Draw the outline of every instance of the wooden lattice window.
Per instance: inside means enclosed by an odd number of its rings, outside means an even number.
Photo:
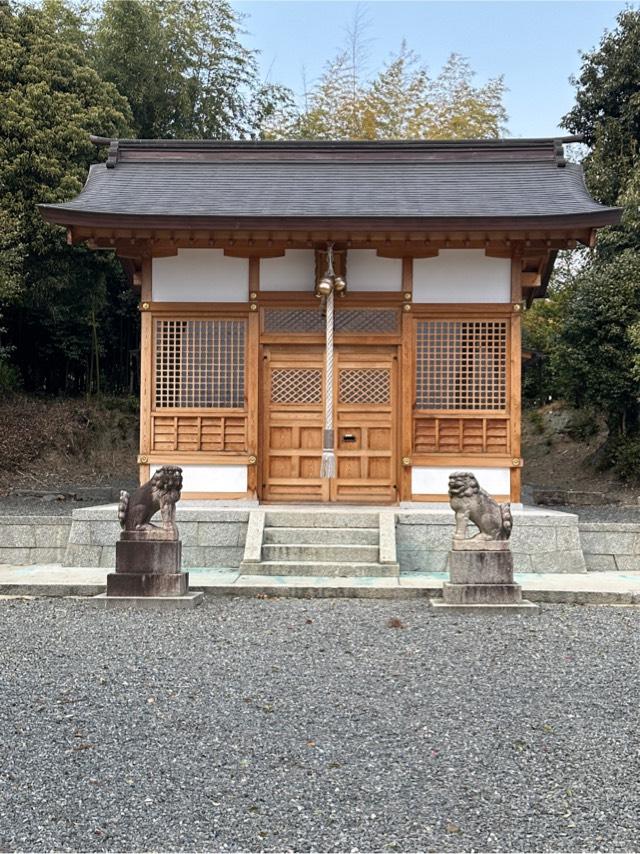
[[[322,333],[325,329],[325,321],[319,306],[312,308],[265,308],[263,316],[263,327],[265,333]]]
[[[335,314],[335,332],[355,334],[359,333],[366,334],[395,334],[399,328],[399,312],[394,309],[380,309],[359,308],[355,309],[338,309]]]
[[[505,410],[507,402],[507,322],[500,320],[489,321],[471,320],[423,320],[416,323],[416,409],[421,410]]]
[[[335,332],[346,334],[395,334],[399,331],[400,315],[397,309],[359,308],[342,308],[338,306],[335,312]],[[326,321],[319,305],[312,308],[265,308],[263,315],[263,332],[269,334],[291,333],[296,334],[324,334],[326,327]]]
[[[165,320],[157,319],[155,323],[155,408],[245,408],[245,366],[246,322],[242,320]]]

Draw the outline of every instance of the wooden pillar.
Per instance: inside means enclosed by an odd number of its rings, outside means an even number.
[[[139,475],[141,483],[148,479],[150,470],[148,462],[148,457],[151,451],[151,419],[152,397],[153,355],[153,319],[149,309],[152,297],[152,262],[150,258],[144,258],[142,264],[141,303],[140,381],[140,444]]]
[[[411,481],[411,465],[406,462],[411,460],[413,436],[414,371],[414,326],[411,308],[413,285],[413,259],[405,256],[402,260],[402,278],[403,302],[400,365],[400,392],[401,400],[400,423],[400,456],[399,501],[410,501],[412,492]]]
[[[258,471],[262,461],[258,458],[261,451],[259,437],[259,320],[258,304],[256,298],[259,291],[260,265],[260,258],[254,256],[249,258],[249,288],[250,312],[248,317],[246,358],[245,369],[245,391],[247,414],[247,448],[250,456],[256,459],[256,463],[250,463],[248,469],[248,493],[251,498],[257,498],[258,478]]]
[[[521,476],[522,470],[521,447],[521,370],[522,358],[521,335],[522,295],[522,258],[517,255],[512,258],[511,273],[511,295],[512,309],[510,331],[510,422],[512,465],[510,475],[510,501],[515,502],[521,502]]]

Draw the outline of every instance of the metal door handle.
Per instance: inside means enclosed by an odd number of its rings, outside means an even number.
[[[353,434],[344,434],[342,438],[343,440],[344,441],[355,442],[357,437]]]

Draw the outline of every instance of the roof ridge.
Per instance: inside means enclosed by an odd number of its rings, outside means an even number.
[[[116,139],[92,136],[91,141],[100,146],[109,145],[107,168],[113,168],[122,160],[172,160],[188,158],[194,161],[229,157],[248,161],[263,158],[270,161],[287,159],[300,161],[325,159],[329,162],[337,162],[343,157],[356,161],[364,161],[372,157],[379,161],[387,158],[395,160],[456,161],[472,157],[498,162],[503,154],[508,160],[553,160],[559,168],[565,165],[564,144],[581,140],[578,136],[523,139],[414,140],[341,141],[275,140],[228,140]]]

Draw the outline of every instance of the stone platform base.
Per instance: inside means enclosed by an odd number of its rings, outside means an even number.
[[[105,593],[96,596],[89,600],[95,606],[107,609],[124,608],[135,608],[147,610],[161,610],[192,609],[203,601],[204,593],[200,592],[189,592],[179,596],[110,596]]]
[[[329,512],[340,514],[356,512],[379,515],[381,509],[390,510],[396,525],[397,558],[401,575],[447,571],[455,517],[448,505],[415,504],[399,507],[357,507],[331,506],[269,505],[269,511],[281,510],[302,519],[294,523],[313,525],[316,517]],[[188,568],[210,568],[237,569],[243,560],[250,507],[212,502],[182,500],[177,507],[177,522],[183,546],[183,567]],[[586,572],[585,560],[581,550],[577,516],[547,509],[513,507],[514,528],[510,543],[516,572],[567,573]],[[120,535],[116,504],[74,510],[70,527],[68,521],[59,539],[60,551],[64,551],[63,565],[73,567],[113,567],[115,563],[115,543]],[[6,562],[30,563],[36,556],[18,555],[16,550],[7,549]],[[11,517],[11,530],[22,536],[22,527],[17,526],[18,517]],[[348,531],[344,535],[344,544],[357,544]],[[22,545],[23,539],[6,540],[6,545]],[[640,570],[640,525],[638,525],[638,565]],[[35,537],[35,533],[25,530],[24,536]]]
[[[452,615],[460,614],[478,616],[488,616],[499,614],[535,615],[540,613],[540,607],[532,602],[525,600],[516,603],[506,604],[465,604],[447,603],[440,599],[430,599],[430,607],[435,616],[447,614]]]

